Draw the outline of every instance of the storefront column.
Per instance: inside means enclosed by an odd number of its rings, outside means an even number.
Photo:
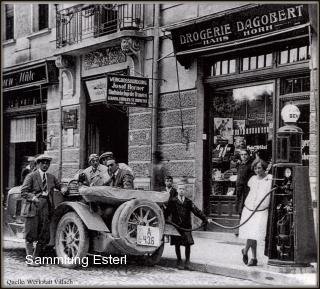
[[[318,149],[319,144],[318,141],[319,107],[318,109],[319,104],[318,97],[319,93],[318,82],[318,37],[316,32],[318,27],[317,22],[318,22],[316,5],[309,5],[310,29],[311,52],[310,69],[310,85],[311,89],[310,94],[310,133],[309,156],[309,171],[310,183],[311,195],[313,203],[314,213],[314,220],[317,220],[317,209],[319,202],[319,198],[317,193],[319,188],[318,178],[319,174]],[[315,227],[316,233],[318,229],[317,222],[315,222],[316,229]]]
[[[9,178],[8,187],[11,188],[17,185],[15,182],[15,143],[10,143],[9,150]]]
[[[205,103],[204,94],[203,74],[204,76],[202,61],[199,59],[197,64],[196,61],[194,65],[197,65],[197,81],[196,85],[197,89],[196,106],[196,135],[195,158],[195,198],[194,198],[196,205],[200,208],[204,208],[204,200],[203,191],[204,181],[203,183],[204,177],[204,173],[203,169],[204,163],[204,143],[208,141],[208,136],[206,131],[204,131],[204,111]]]

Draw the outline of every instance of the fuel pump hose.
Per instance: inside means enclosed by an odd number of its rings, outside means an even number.
[[[234,226],[225,226],[216,222],[211,219],[209,219],[209,223],[212,223],[222,228],[229,229],[236,229],[240,227],[249,221],[250,219],[259,208],[260,206],[263,202],[272,192],[278,188],[277,186],[276,186],[265,195],[261,200],[257,206],[252,212],[248,218],[242,223],[238,225]],[[168,220],[165,222],[172,225],[176,228],[182,231],[190,232],[191,231],[195,231],[199,229],[205,225],[204,223],[197,227],[192,229],[183,228],[172,222]]]

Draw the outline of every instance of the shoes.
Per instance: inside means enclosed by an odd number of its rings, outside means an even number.
[[[186,261],[185,264],[184,269],[186,270],[190,270],[191,271],[192,270],[190,265],[190,261]]]
[[[249,264],[248,262],[248,266],[257,266],[257,259],[250,259]]]
[[[177,260],[177,265],[176,266],[179,270],[183,270],[182,260],[180,259]]]
[[[246,264],[247,266],[248,262],[248,255],[244,253],[244,249],[241,250],[243,256],[242,259],[245,265]]]

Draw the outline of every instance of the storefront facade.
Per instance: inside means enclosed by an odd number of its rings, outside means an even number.
[[[171,30],[177,59],[186,67],[190,66],[193,58],[198,60],[198,82],[202,86],[203,96],[204,105],[198,113],[203,113],[203,143],[203,208],[210,217],[224,225],[236,225],[239,220],[239,212],[236,208],[237,199],[235,188],[237,171],[236,164],[241,149],[249,149],[252,159],[258,149],[269,163],[274,163],[277,148],[275,143],[277,129],[283,125],[280,115],[281,110],[286,103],[296,104],[302,113],[297,125],[303,129],[303,165],[314,166],[314,162],[310,163],[310,138],[314,138],[309,125],[315,122],[311,113],[312,108],[310,99],[314,97],[311,83],[310,63],[312,55],[311,41],[312,35],[307,5],[270,5],[266,4],[237,9],[237,11],[203,20]],[[314,168],[309,171],[311,183]],[[211,230],[221,230],[218,226]]]
[[[4,148],[3,152],[4,160],[4,165],[9,169],[4,171],[5,187],[11,187],[22,183],[21,172],[28,164],[27,160],[28,156],[34,156],[42,153],[47,149],[49,134],[47,130],[47,112],[46,108],[48,97],[50,97],[53,91],[52,86],[58,85],[58,71],[53,60],[49,61],[42,61],[33,65],[25,65],[17,69],[6,71],[3,75],[3,90],[4,136]]]

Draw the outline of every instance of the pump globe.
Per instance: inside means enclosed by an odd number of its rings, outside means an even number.
[[[289,124],[292,123],[296,123],[300,116],[300,112],[299,108],[295,105],[292,104],[288,104],[284,106],[281,112],[281,116],[284,122]]]

